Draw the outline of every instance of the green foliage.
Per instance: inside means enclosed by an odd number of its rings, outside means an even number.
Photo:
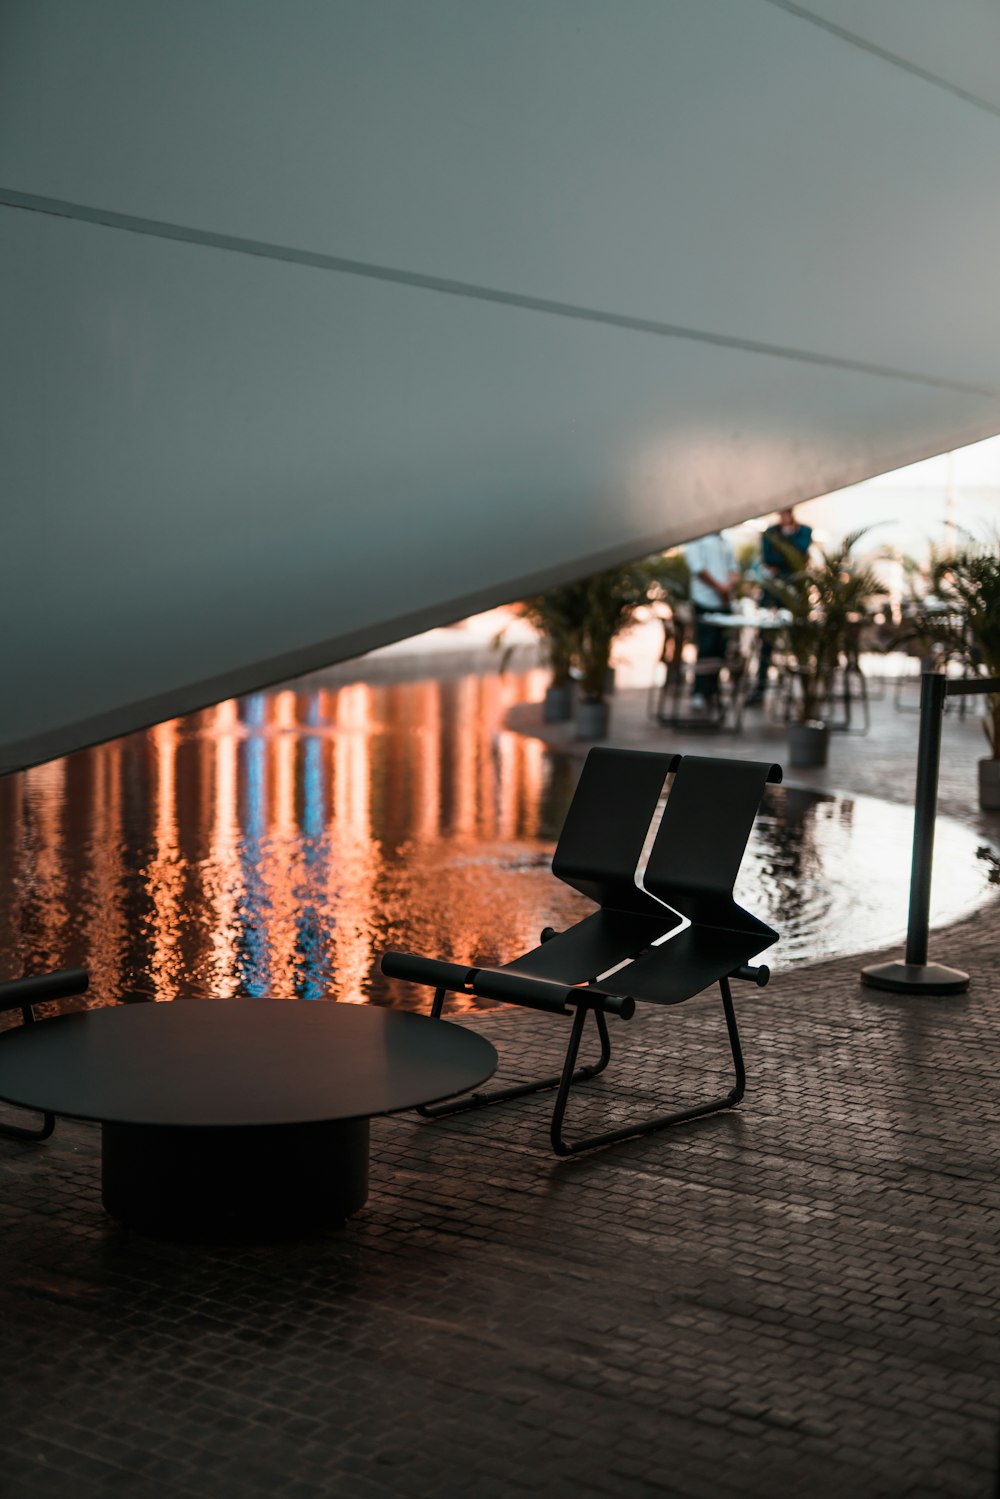
[[[1000,677],[1000,538],[990,544],[971,544],[951,557],[935,559],[931,576],[933,593],[944,607],[940,612],[930,609],[926,602],[918,609],[914,627],[921,637],[942,647],[945,656],[960,662],[970,676],[981,675]],[[987,699],[987,713],[982,724],[994,758],[1000,758],[1000,695],[989,695]]]
[[[582,582],[573,582],[525,600],[518,606],[521,615],[530,622],[543,638],[551,670],[553,686],[564,686],[569,682],[571,669],[578,655],[587,606],[586,584]]]
[[[583,697],[589,701],[599,701],[603,699],[613,639],[633,622],[636,609],[648,600],[651,585],[654,580],[654,569],[650,563],[641,562],[610,569],[587,578],[581,584],[586,600],[585,616],[580,638],[579,657]]]
[[[603,699],[613,639],[632,623],[636,609],[649,600],[651,586],[658,580],[658,558],[610,569],[528,599],[519,604],[519,611],[539,632],[545,641],[555,686],[568,683],[572,665],[578,665],[584,698],[597,702]]]
[[[860,565],[851,553],[867,528],[846,535],[839,545],[827,551],[814,547],[815,559],[804,563],[801,554],[788,545],[788,563],[799,568],[786,578],[770,581],[767,586],[793,618],[784,630],[785,642],[797,665],[800,685],[799,714],[802,723],[820,719],[841,656],[864,616],[867,602],[883,590],[871,568]]]
[[[753,598],[762,579],[761,564],[761,538],[753,538],[740,543],[735,550],[735,557],[739,578],[735,588],[735,596]],[[802,557],[797,551],[795,556]]]
[[[647,566],[651,580],[659,586],[670,603],[686,602],[690,597],[690,572],[683,549],[673,549],[654,556],[648,560]]]

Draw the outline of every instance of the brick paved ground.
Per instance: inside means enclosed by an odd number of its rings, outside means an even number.
[[[160,1499],[266,1495],[286,1499],[380,1499],[384,1496],[675,1496],[679,1499],[950,1495],[992,1499],[1000,1407],[997,1106],[1000,903],[933,939],[932,956],[973,972],[971,993],[956,999],[897,999],[860,988],[854,957],[775,977],[767,991],[737,989],[750,1086],[740,1110],[567,1163],[549,1154],[542,1099],[427,1125],[410,1116],[374,1122],[371,1200],[345,1230],[287,1245],[242,1249],[174,1247],[125,1233],[101,1214],[97,1130],[67,1122],[40,1148],[0,1142],[0,1499]],[[693,1095],[725,1068],[725,1040],[715,1003],[701,1001],[615,1027],[616,1058],[585,1106],[611,1117]],[[554,1019],[497,1010],[475,1020],[518,1068],[551,1067],[564,1032]]]
[[[0,1494],[5,1499],[266,1495],[303,1499],[397,1495],[578,1496],[991,1495],[1000,1395],[996,1096],[999,909],[994,905],[935,943],[935,957],[967,964],[977,979],[968,997],[903,1001],[860,989],[851,958],[774,979],[767,991],[739,991],[750,1087],[739,1111],[564,1164],[547,1152],[542,1100],[426,1125],[406,1116],[373,1124],[373,1191],[367,1208],[343,1231],[288,1245],[236,1250],[171,1247],[118,1230],[99,1208],[97,1130],[65,1122],[47,1146],[0,1149]],[[592,1105],[612,1116],[693,1092],[726,1058],[716,1005],[702,1001],[618,1026],[610,1080],[589,1084]],[[477,1021],[518,1062],[550,1066],[562,1034],[558,1021],[499,1010]]]

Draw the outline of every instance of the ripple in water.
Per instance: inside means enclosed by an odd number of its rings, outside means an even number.
[[[782,934],[766,960],[773,965],[808,962],[838,954],[867,951],[904,940],[908,906],[913,829],[912,810],[867,796],[823,793],[784,785],[768,787],[735,891],[737,898]],[[977,836],[951,819],[938,817],[935,834],[935,879],[932,894],[932,923],[938,926],[954,921],[989,898],[981,866],[976,860]]]

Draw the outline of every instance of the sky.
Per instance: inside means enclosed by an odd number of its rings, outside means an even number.
[[[844,534],[867,525],[872,529],[857,551],[887,547],[921,561],[925,560],[931,543],[948,544],[950,517],[956,543],[961,546],[963,529],[981,541],[1000,537],[1000,437],[995,437],[948,454],[943,454],[796,506],[797,517],[812,526],[819,544],[839,541]],[[738,540],[748,533],[744,527],[732,534]],[[770,522],[769,514],[756,527]]]

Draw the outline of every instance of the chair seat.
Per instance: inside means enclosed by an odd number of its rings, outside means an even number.
[[[757,934],[703,926],[696,923],[659,945],[653,947],[604,982],[603,987],[626,994],[635,999],[662,1005],[674,1005],[698,995],[749,962],[775,939]]]
[[[682,919],[664,906],[662,917],[601,909],[504,966],[502,971],[573,985],[592,983],[612,969],[649,948],[658,938],[682,925]],[[605,987],[616,989],[616,984],[610,980]]]

